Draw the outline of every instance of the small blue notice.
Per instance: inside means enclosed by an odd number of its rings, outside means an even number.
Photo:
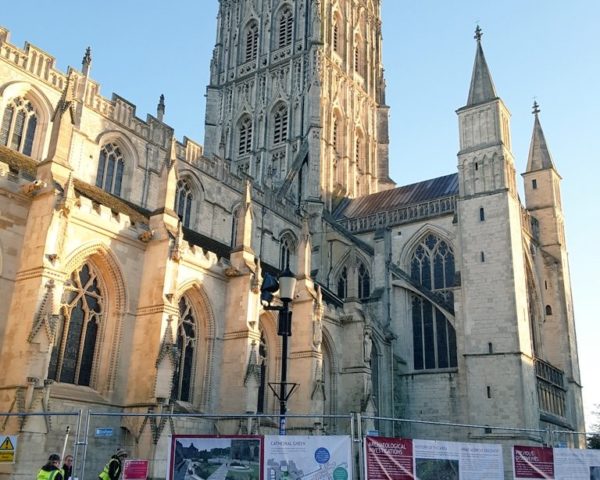
[[[96,428],[95,431],[95,437],[112,437],[113,435],[113,428]]]
[[[330,454],[328,450],[326,448],[320,447],[315,451],[314,456],[317,463],[322,464],[326,464],[330,459]]]

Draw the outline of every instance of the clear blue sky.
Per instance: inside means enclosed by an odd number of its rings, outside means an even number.
[[[479,0],[383,0],[384,56],[388,89],[387,102],[391,107],[391,175],[400,185],[455,172],[458,144],[456,110],[466,102],[475,49],[473,31],[478,21],[484,31],[483,46],[498,92],[512,113],[512,137],[518,172],[524,171],[533,121],[530,111],[534,96],[541,105],[541,120],[556,166],[563,178],[562,188],[586,408],[589,414],[592,404],[600,402],[600,375],[594,374],[600,340],[600,322],[593,306],[600,255],[597,248],[590,250],[589,240],[600,237],[598,214],[592,212],[593,205],[600,205],[600,160],[599,156],[600,72],[600,3],[596,0],[506,0],[499,2]],[[113,91],[137,105],[138,117],[155,112],[159,94],[165,93],[167,107],[165,121],[175,128],[178,138],[186,136],[203,143],[204,96],[216,27],[217,0],[177,0],[169,2],[153,0],[105,0],[97,2],[35,0],[29,3],[26,15],[21,8],[3,9],[0,24],[12,31],[12,42],[21,47],[26,40],[56,56],[59,68],[79,67],[86,46],[91,45],[93,53],[92,77],[102,85],[102,93],[109,98]]]

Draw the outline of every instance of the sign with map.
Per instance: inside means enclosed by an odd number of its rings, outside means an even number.
[[[412,480],[416,478],[420,480],[479,480],[483,478],[487,480],[504,480],[504,472],[501,446],[492,444],[482,444],[376,437],[365,437],[365,460],[366,480]]]
[[[171,442],[168,478],[172,480],[224,480],[228,479],[241,480],[261,480],[262,466],[262,436],[211,436],[189,435],[174,435]]]
[[[264,451],[264,480],[352,480],[351,436],[265,436]]]

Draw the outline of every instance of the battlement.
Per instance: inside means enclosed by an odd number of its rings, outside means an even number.
[[[100,92],[100,84],[90,78],[80,71],[69,66],[66,73],[56,69],[56,58],[26,41],[23,50],[10,43],[10,31],[0,26],[0,60],[8,63],[27,73],[58,92],[62,92],[70,75],[75,83],[76,99],[86,107],[129,130],[146,141],[167,149],[175,130],[148,113],[146,120],[137,117],[135,105],[122,97],[113,93],[111,99],[103,97]]]

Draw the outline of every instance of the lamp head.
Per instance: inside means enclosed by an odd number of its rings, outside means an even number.
[[[293,299],[295,290],[296,283],[296,279],[295,275],[291,272],[288,265],[279,277],[279,293],[281,300],[285,302],[289,302]]]

